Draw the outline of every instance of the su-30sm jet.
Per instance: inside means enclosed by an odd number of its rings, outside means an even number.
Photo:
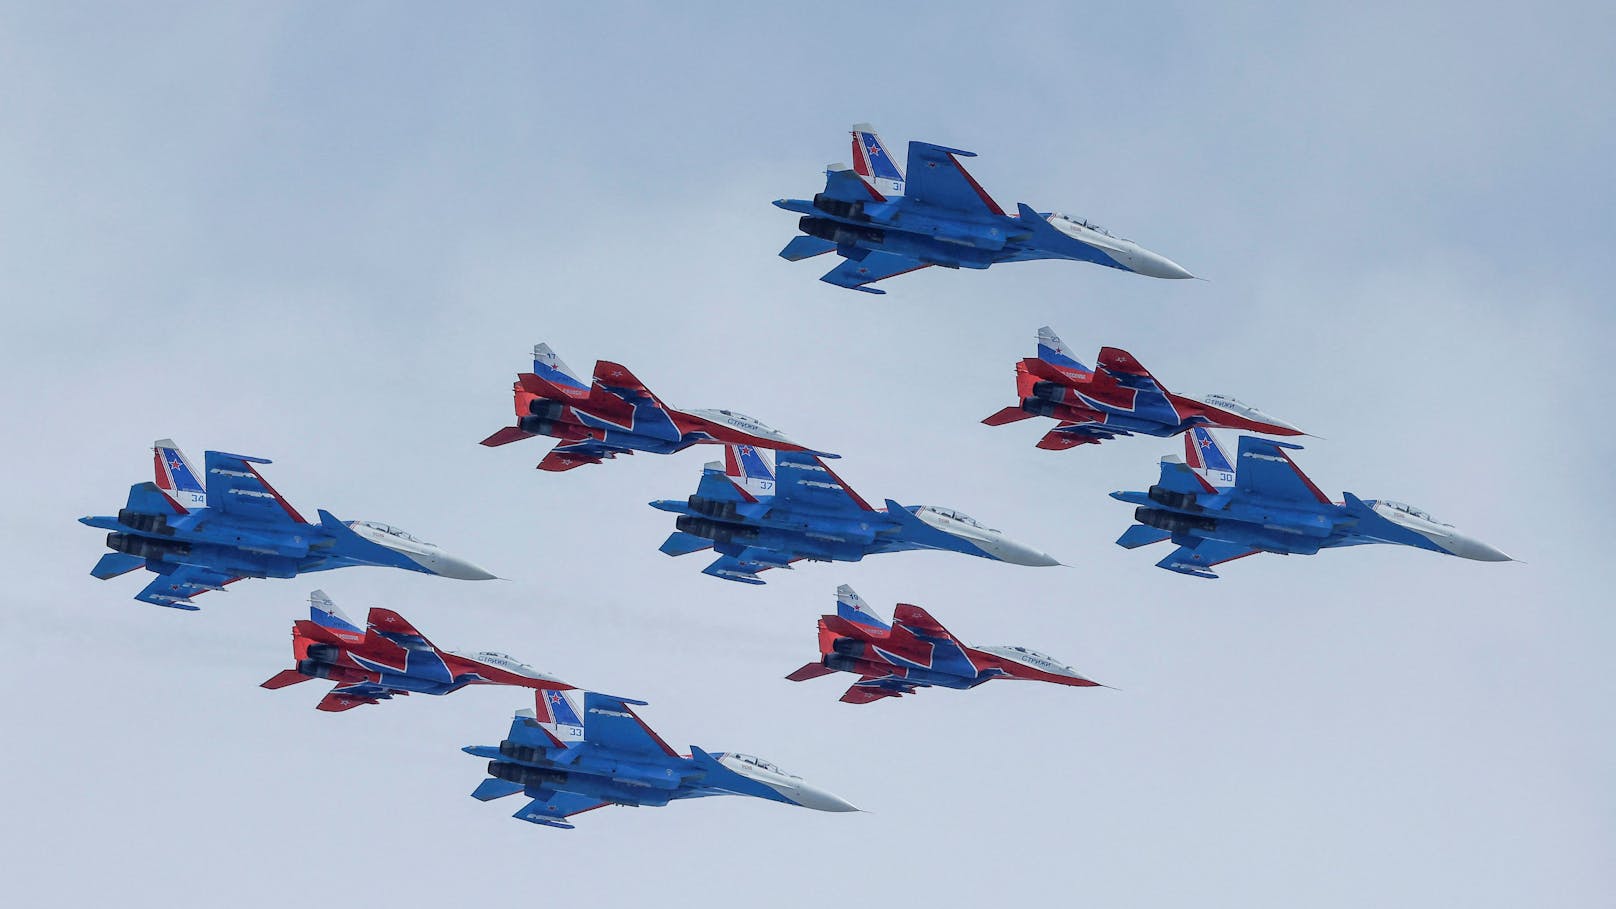
[[[529,801],[513,816],[543,826],[572,829],[569,817],[608,805],[660,807],[677,800],[722,795],[750,796],[822,811],[852,812],[856,807],[769,762],[748,755],[731,752],[709,752],[694,746],[683,756],[668,745],[632,709],[646,702],[585,691],[582,717],[562,691],[538,693],[534,710],[518,711],[506,739],[497,746],[467,746],[462,751],[488,760],[488,776],[471,795],[483,802],[522,793]]]
[[[142,568],[158,575],[135,598],[140,601],[185,610],[199,609],[189,598],[245,578],[291,578],[303,573],[362,565],[397,568],[464,580],[493,580],[494,574],[389,525],[365,521],[343,521],[320,509],[318,524],[309,522],[260,475],[255,465],[272,463],[266,459],[214,451],[205,452],[203,480],[171,439],[154,444],[156,481],[131,486],[126,506],[114,516],[82,517],[81,523],[108,531],[105,544],[114,551],[103,556],[90,574],[105,580]]]
[[[1310,555],[1322,549],[1376,543],[1404,545],[1478,561],[1511,561],[1503,552],[1437,521],[1424,511],[1391,500],[1362,500],[1347,491],[1341,504],[1333,502],[1292,462],[1286,451],[1302,448],[1295,444],[1248,436],[1240,437],[1237,458],[1232,464],[1209,431],[1197,427],[1185,436],[1185,461],[1169,456],[1161,460],[1159,481],[1147,491],[1113,492],[1112,497],[1136,506],[1136,522],[1115,542],[1130,549],[1170,540],[1178,547],[1158,563],[1158,567],[1201,578],[1215,578],[1214,566],[1261,552]]]
[[[728,580],[754,584],[765,583],[756,575],[765,569],[787,567],[796,560],[857,561],[871,554],[923,549],[949,551],[1027,566],[1051,566],[1061,564],[1046,553],[1020,543],[952,509],[929,506],[903,506],[888,498],[883,509],[874,508],[843,482],[818,456],[802,452],[779,452],[772,470],[759,451],[748,446],[727,446],[726,461],[706,464],[696,494],[685,499],[653,501],[652,507],[677,514],[676,530],[661,546],[662,553],[677,556],[713,548],[720,555],[703,573]]]
[[[928,266],[983,269],[998,263],[1047,259],[1083,261],[1157,278],[1192,278],[1191,274],[1173,261],[1132,241],[1116,237],[1088,221],[1056,213],[1042,213],[1021,202],[1015,214],[1007,214],[962,166],[959,157],[975,157],[974,153],[913,140],[908,145],[907,177],[868,123],[852,127],[853,168],[838,163],[827,167],[825,189],[811,200],[780,199],[774,205],[802,215],[797,226],[804,235],[793,239],[779,254],[792,262],[834,252],[845,261],[820,279],[831,284],[877,294],[885,292],[867,285]]]

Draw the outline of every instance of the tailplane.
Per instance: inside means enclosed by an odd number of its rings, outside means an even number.
[[[867,123],[854,125],[851,130],[854,170],[886,197],[903,195],[905,178],[902,170],[883,143],[873,127]]]
[[[191,463],[171,438],[155,442],[153,447],[155,483],[172,501],[189,511],[208,507],[205,489]]]

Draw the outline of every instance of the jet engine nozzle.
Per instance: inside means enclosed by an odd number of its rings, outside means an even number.
[[[832,648],[835,654],[856,658],[863,656],[867,649],[867,644],[856,639],[845,637],[838,637],[832,643]]]
[[[519,783],[525,786],[552,786],[558,788],[568,780],[569,774],[559,771],[525,766],[499,761],[490,761],[487,770],[488,774],[498,779]]]
[[[560,425],[557,421],[540,416],[528,415],[518,419],[518,428],[525,432],[541,435],[550,435],[557,431]]]
[[[682,514],[675,522],[676,529],[695,536],[713,540],[716,543],[740,542],[746,544],[756,540],[758,535],[755,529],[722,523],[705,518]]]
[[[1183,511],[1198,511],[1201,507],[1196,503],[1197,499],[1196,494],[1173,491],[1159,485],[1153,485],[1147,490],[1147,495],[1150,500],[1171,509]]]
[[[117,514],[117,519],[119,523],[141,533],[171,535],[175,533],[174,529],[168,526],[166,516],[161,514],[152,514],[137,512],[122,507]]]
[[[1057,383],[1045,380],[1034,382],[1031,388],[1031,397],[1055,401],[1059,401],[1064,387]]]
[[[869,220],[864,213],[862,201],[846,201],[833,198],[823,193],[817,193],[813,199],[814,207],[834,217],[850,220]]]
[[[805,216],[799,220],[799,228],[803,233],[842,245],[854,245],[860,242],[876,245],[885,244],[886,232],[876,228],[846,225],[828,219]]]
[[[1174,533],[1189,531],[1209,531],[1214,529],[1218,523],[1215,519],[1200,515],[1190,515],[1164,511],[1140,505],[1135,511],[1135,520],[1141,524]]]
[[[535,398],[529,401],[528,410],[530,415],[548,420],[558,420],[563,414],[565,410],[565,405],[557,401],[543,398]]]
[[[854,672],[859,671],[859,661],[850,656],[834,653],[825,656],[822,661],[823,665],[827,668],[835,671]]]
[[[547,758],[544,751],[536,746],[524,745],[507,739],[502,741],[499,746],[499,752],[502,756],[518,762],[530,764],[545,762]]]
[[[340,656],[340,648],[336,645],[325,643],[316,643],[309,645],[306,649],[306,659],[322,663],[334,664]]]
[[[160,560],[169,555],[178,556],[189,555],[191,548],[189,543],[169,540],[157,540],[111,531],[106,538],[107,547],[116,551],[147,559]]]
[[[687,500],[688,507],[699,514],[709,516],[719,520],[734,519],[737,515],[737,503],[733,502],[712,500],[696,495],[691,495]]]

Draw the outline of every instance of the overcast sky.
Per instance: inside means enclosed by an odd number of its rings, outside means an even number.
[[[261,906],[535,901],[596,906],[1062,902],[1090,906],[1608,905],[1616,885],[1609,566],[1611,305],[1612,14],[1610,5],[1296,4],[795,5],[789,12],[698,5],[361,4],[0,4],[0,286],[4,304],[8,586],[0,626],[12,655],[0,710],[0,847],[18,904]],[[488,451],[475,443],[510,420],[509,384],[542,339],[582,372],[598,357],[625,363],[674,404],[741,409],[843,459],[837,471],[866,498],[957,507],[1072,566],[1036,570],[936,552],[769,572],[764,588],[723,583],[656,551],[673,521],[645,503],[693,492],[707,449],[551,474],[534,471],[546,440]],[[1105,493],[1149,486],[1174,442],[1138,437],[1056,454],[1032,447],[1043,426],[977,423],[1014,399],[1013,366],[1049,323],[1085,361],[1103,344],[1127,348],[1174,391],[1231,393],[1319,435],[1295,459],[1325,491],[1408,500],[1526,562],[1487,565],[1389,546],[1242,560],[1209,583],[1152,568],[1162,553],[1114,547],[1131,511]],[[313,710],[320,684],[269,693],[256,684],[290,665],[289,626],[316,585],[356,617],[373,604],[397,609],[442,645],[505,650],[579,685],[650,701],[641,715],[672,744],[758,753],[869,810],[838,816],[739,798],[589,813],[571,833],[534,827],[466,797],[484,771],[460,746],[498,743],[523,694],[492,687],[327,715]],[[778,260],[796,221],[769,200],[812,195],[863,119],[899,150],[911,137],[979,151],[971,171],[998,200],[1087,216],[1210,279],[1175,283],[1060,261],[902,276],[875,298],[817,282],[830,263]],[[184,614],[131,601],[144,578],[90,579],[102,536],[73,519],[116,511],[166,435],[199,459],[208,447],[274,458],[264,473],[299,509],[396,523],[510,579],[476,584],[373,568],[239,584]],[[814,621],[846,581],[885,615],[898,600],[921,604],[968,641],[1040,648],[1119,690],[1000,683],[854,708],[837,702],[845,677],[792,685],[780,677],[815,656]]]

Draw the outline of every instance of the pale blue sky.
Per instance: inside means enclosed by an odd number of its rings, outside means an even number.
[[[0,4],[0,287],[5,299],[9,586],[0,626],[14,653],[4,696],[0,838],[15,899],[65,906],[537,901],[609,906],[1048,901],[1098,906],[1606,905],[1616,884],[1606,503],[1613,501],[1607,400],[1614,16],[1608,5],[1272,4],[714,6],[203,4]],[[579,369],[612,358],[680,405],[736,407],[845,458],[838,471],[866,497],[956,506],[1072,565],[1035,570],[928,552],[772,573],[765,588],[721,583],[655,551],[672,521],[644,504],[693,490],[704,453],[632,458],[559,476],[534,472],[541,442],[488,451],[474,443],[508,420],[510,379],[541,339]],[[1084,358],[1105,343],[1129,349],[1176,391],[1233,393],[1318,434],[1296,458],[1326,492],[1406,499],[1527,561],[1493,566],[1387,546],[1240,561],[1214,583],[1172,575],[1111,544],[1130,518],[1105,492],[1148,485],[1172,443],[1140,438],[1060,454],[1034,450],[1038,428],[977,424],[1013,397],[1012,367],[1048,323]],[[254,686],[289,663],[288,626],[315,585],[356,616],[371,604],[398,609],[443,645],[501,648],[578,684],[651,701],[642,715],[672,743],[760,753],[871,811],[831,816],[740,798],[590,813],[570,834],[535,828],[467,797],[483,769],[460,745],[497,742],[522,696],[493,688],[324,716],[311,686],[269,693]],[[117,508],[161,438],[276,459],[265,473],[297,506],[403,525],[512,579],[480,585],[367,569],[238,585],[193,616],[133,603],[139,581],[89,579],[101,539],[72,519]],[[811,194],[856,120],[874,121],[894,148],[915,137],[979,151],[971,170],[999,200],[1086,215],[1211,279],[1167,283],[1066,262],[904,276],[879,299],[819,284],[825,265],[777,260],[795,222],[768,201]],[[836,703],[836,685],[780,680],[814,654],[813,622],[845,581],[885,614],[898,599],[922,604],[971,642],[1032,645],[1121,690],[999,684],[857,708]]]

